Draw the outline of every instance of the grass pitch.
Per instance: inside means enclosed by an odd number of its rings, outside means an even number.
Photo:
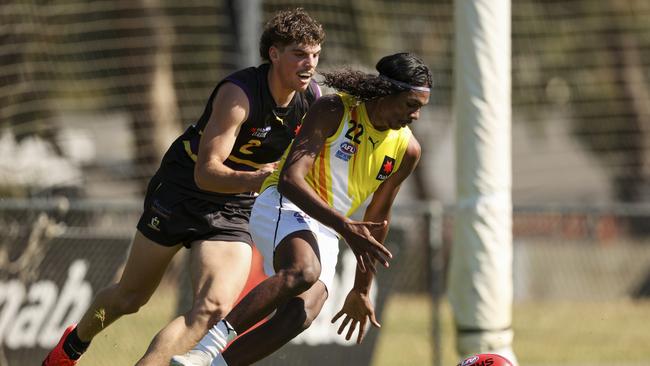
[[[516,304],[514,309],[515,351],[522,366],[560,366],[609,365],[634,366],[647,365],[650,358],[650,332],[646,331],[650,323],[650,301],[621,300],[617,302],[593,303],[546,303],[542,302]],[[427,295],[394,295],[390,299],[383,317],[378,344],[371,366],[383,366],[416,365],[421,366],[434,365],[432,334],[432,304]],[[168,321],[174,312],[175,298],[173,291],[162,288],[139,313],[121,319],[97,337],[87,354],[81,359],[80,366],[133,365],[142,355],[153,337]],[[455,366],[457,361],[454,349],[454,334],[449,304],[443,303],[441,307],[442,352],[441,357],[443,366]]]

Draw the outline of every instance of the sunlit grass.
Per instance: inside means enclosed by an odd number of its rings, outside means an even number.
[[[621,300],[617,302],[589,303],[557,302],[541,302],[517,304],[514,309],[515,349],[521,365],[564,365],[644,365],[650,357],[650,334],[647,330],[650,323],[650,301]],[[381,321],[382,325],[371,366],[417,365],[421,366],[434,365],[432,334],[432,303],[427,294],[417,295],[394,295],[390,297]],[[168,322],[174,312],[176,301],[171,290],[162,287],[148,304],[137,314],[124,317],[98,336],[78,365],[88,366],[132,365],[139,359],[158,330]],[[453,366],[457,362],[454,346],[454,336],[450,306],[443,300],[441,307],[442,352],[441,357],[443,366]]]
[[[121,318],[97,336],[86,353],[81,359],[78,365],[83,366],[134,365],[144,353],[152,339],[159,330],[168,323],[175,312],[176,298],[174,291],[168,288],[161,287],[152,298],[138,313]]]
[[[617,302],[589,303],[562,302],[552,303],[547,302],[521,304],[516,306],[514,315],[515,339],[515,348],[522,365],[547,363],[560,365],[565,364],[648,364],[650,357],[650,333],[647,329],[650,324],[650,301],[640,301],[622,300]]]
[[[650,300],[636,301],[622,299],[615,302],[536,302],[515,304],[513,317],[515,334],[514,348],[520,364],[525,365],[647,365],[650,359]],[[431,303],[426,295],[410,296],[399,295],[393,297],[388,304],[384,317],[377,350],[373,362],[373,366],[405,365],[433,365],[431,314]],[[444,301],[441,307],[442,351],[442,366],[452,366],[456,364],[451,308]]]

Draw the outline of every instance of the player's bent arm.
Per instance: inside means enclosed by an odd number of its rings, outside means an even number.
[[[385,221],[390,223],[391,209],[402,183],[414,170],[419,160],[421,153],[421,147],[417,140],[411,135],[408,146],[399,169],[386,180],[382,183],[374,194],[365,212],[364,217],[364,221],[379,222]],[[375,274],[371,271],[362,272],[357,267],[353,289],[364,294],[368,294]],[[383,244],[388,231],[389,224],[372,231],[372,234],[377,241]]]
[[[332,95],[321,98],[312,106],[307,114],[299,135],[295,139],[281,172],[278,187],[278,191],[287,197],[309,215],[323,224],[332,228],[342,236],[355,254],[358,263],[362,271],[366,270],[366,263],[369,258],[377,258],[384,266],[388,266],[388,259],[393,255],[373,238],[370,232],[374,227],[384,226],[384,222],[356,222],[336,211],[311,188],[305,180],[306,175],[313,166],[315,159],[323,148],[327,138],[335,133],[339,126],[344,112],[344,108],[339,96]]]
[[[225,193],[235,193],[253,191],[257,190],[268,173],[262,170],[247,172],[234,170],[223,164],[233,147],[241,126],[248,116],[249,110],[249,101],[243,90],[238,86],[227,81],[218,91],[212,103],[212,112],[201,137],[195,167],[194,176],[197,186],[204,190]]]
[[[344,110],[340,97],[336,95],[328,95],[320,98],[312,105],[305,117],[301,128],[292,145],[280,174],[278,185],[278,191],[298,206],[306,213],[323,224],[334,228],[347,218],[332,208],[323,200],[316,193],[306,182],[305,177],[312,167],[317,156],[323,148],[327,138],[335,133],[339,126]]]

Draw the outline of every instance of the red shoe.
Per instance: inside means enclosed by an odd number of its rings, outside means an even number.
[[[73,324],[66,329],[57,345],[55,347],[48,355],[44,361],[43,360],[42,366],[71,366],[76,365],[78,360],[74,360],[70,359],[63,349],[63,345],[65,340],[70,333],[76,328],[76,324]]]

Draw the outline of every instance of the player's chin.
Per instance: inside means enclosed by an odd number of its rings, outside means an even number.
[[[300,78],[296,84],[296,88],[295,89],[302,92],[306,91],[309,86],[311,79],[312,78],[306,79],[304,79]]]

